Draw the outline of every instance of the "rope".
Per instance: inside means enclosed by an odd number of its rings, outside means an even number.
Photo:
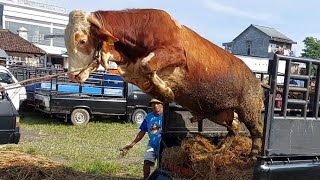
[[[78,70],[74,70],[74,71],[58,73],[53,75],[50,75],[39,77],[23,80],[19,82],[14,83],[6,85],[7,86],[1,86],[0,84],[0,93],[7,90],[19,88],[28,86],[41,83],[42,82],[45,80],[51,79],[59,76],[64,75],[64,76],[71,73],[77,72],[81,71],[79,72],[81,73],[90,67],[94,64],[99,62],[99,61],[97,62],[97,58],[99,58],[100,57],[95,57],[95,60],[86,67],[82,69]],[[40,82],[36,82],[29,84],[25,84],[33,81],[38,81]],[[24,84],[26,85],[23,85]],[[17,85],[19,86],[16,86]]]
[[[45,80],[54,78],[59,76],[68,74],[76,72],[79,72],[79,74],[96,64],[100,64],[100,62],[102,58],[101,53],[102,48],[102,44],[100,41],[97,43],[96,50],[94,57],[93,57],[94,59],[89,65],[82,69],[68,72],[58,73],[53,75],[49,75],[41,77],[33,78],[10,84],[3,86],[0,85],[0,93],[6,90],[8,90],[23,87],[31,85],[38,84]],[[40,80],[42,81],[30,84],[22,85],[23,84],[34,81],[37,81]],[[20,86],[15,86],[15,85],[19,85]]]
[[[80,70],[74,70],[76,71],[66,72],[59,73],[52,75],[48,75],[40,77],[34,78],[23,80],[19,82],[14,83],[6,85],[7,86],[0,86],[0,92],[1,92],[12,89],[24,87],[36,84],[38,84],[44,81],[44,80],[48,80],[59,76],[64,75],[75,72],[77,72]],[[34,81],[38,81],[40,82],[29,83],[27,82],[32,82]],[[84,69],[86,69],[85,67]],[[26,84],[27,83],[29,84]],[[26,85],[23,85],[24,84]],[[17,85],[19,86],[16,86]]]

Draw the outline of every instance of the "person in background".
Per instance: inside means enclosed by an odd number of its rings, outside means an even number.
[[[305,75],[305,73],[303,74],[303,73],[302,69],[299,68],[299,64],[297,63],[292,63],[291,70],[291,74],[293,74],[300,75],[300,74],[304,75]],[[295,86],[304,87],[304,81],[302,80],[294,79],[290,79],[289,83],[291,86]]]
[[[131,144],[127,145],[123,148],[122,147],[122,151],[126,152],[129,150],[144,137],[145,134],[148,133],[149,139],[144,159],[143,172],[144,179],[148,178],[150,174],[150,169],[155,163],[159,155],[158,152],[159,152],[159,148],[161,136],[162,127],[163,113],[163,103],[160,101],[156,99],[152,99],[150,102],[151,106],[152,104],[153,111],[146,116],[144,120],[140,126],[140,130],[136,137],[132,142]]]
[[[291,75],[305,75],[305,71],[304,74],[301,74],[301,70],[299,63],[293,62],[292,61],[291,70]],[[289,86],[304,87],[304,84],[305,82],[306,81],[297,79],[291,78],[290,77]],[[303,97],[303,93],[298,91],[290,91],[289,94],[289,98],[298,99],[302,99]]]

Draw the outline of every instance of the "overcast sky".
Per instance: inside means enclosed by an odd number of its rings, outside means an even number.
[[[67,1],[63,0],[55,0],[55,3],[67,8],[68,12],[75,9],[81,9],[86,11],[107,10],[120,10],[130,8],[153,8],[165,10],[181,23],[189,27],[205,38],[222,47],[222,43],[231,41],[251,24],[270,27],[274,28],[298,43],[292,47],[296,51],[296,55],[300,55],[301,50],[304,46],[302,41],[309,36],[320,38],[320,25],[319,21],[320,13],[319,9],[320,5],[320,1],[316,0],[305,0],[301,1],[283,0],[270,0],[266,1],[248,0],[185,0],[132,0],[71,0]]]

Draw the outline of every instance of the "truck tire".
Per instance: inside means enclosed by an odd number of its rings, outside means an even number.
[[[131,117],[131,122],[135,124],[141,124],[143,121],[147,114],[147,112],[143,109],[135,109]]]
[[[71,123],[74,125],[79,126],[88,124],[89,120],[90,120],[90,116],[89,112],[85,109],[81,108],[76,108],[78,109],[74,109],[71,114]]]

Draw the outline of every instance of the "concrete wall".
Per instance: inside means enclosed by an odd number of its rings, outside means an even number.
[[[254,56],[258,57],[267,58],[268,56],[268,49],[269,45],[270,37],[254,27],[251,26],[247,29],[241,34],[233,41],[232,49],[232,53],[238,55],[242,55],[247,56],[247,50],[248,50],[247,46],[247,42],[251,40],[251,52],[250,56]]]

